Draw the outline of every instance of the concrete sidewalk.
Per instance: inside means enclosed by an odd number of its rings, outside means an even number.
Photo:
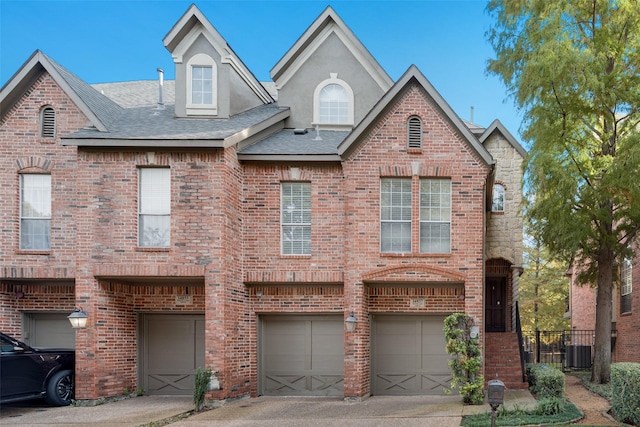
[[[50,407],[36,401],[3,405],[0,409],[0,426],[35,426],[58,427],[80,425],[90,425],[94,427],[134,427],[163,420],[189,411],[194,408],[191,396],[142,396],[102,404],[94,406],[80,406]]]
[[[462,405],[460,396],[407,396],[403,397],[375,396],[364,400],[351,402],[338,398],[263,397],[243,399],[181,420],[170,426],[175,427],[226,426],[224,427],[267,426],[292,427],[314,426],[377,427],[395,425],[404,427],[425,426],[450,427],[459,426],[463,416],[486,412],[491,410],[488,404],[475,406]],[[519,408],[526,409],[535,407],[536,401],[528,391],[507,391],[505,397],[507,409]]]
[[[450,427],[459,426],[463,416],[490,411],[489,405],[468,406],[462,404],[460,396],[410,396],[402,397],[376,396],[360,401],[346,401],[341,398],[264,397],[239,399],[174,422],[171,427],[223,426],[227,427],[248,426],[278,426],[283,427],[312,426],[331,426],[336,425],[348,427],[401,425],[402,427],[425,426]],[[142,396],[89,407],[78,406],[54,407],[31,403],[3,405],[0,409],[0,425],[61,427],[79,425],[91,425],[95,427],[136,427],[178,416],[193,410],[193,405],[191,396]],[[505,391],[506,409],[516,408],[525,409],[535,407],[536,402],[528,391]]]

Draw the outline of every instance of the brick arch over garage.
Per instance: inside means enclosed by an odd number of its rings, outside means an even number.
[[[464,284],[466,277],[462,274],[441,268],[420,264],[404,264],[400,265],[390,266],[369,271],[362,275],[362,281],[366,283],[377,282],[409,282],[432,283],[455,283]]]
[[[368,271],[361,276],[363,283],[367,289],[366,295],[368,311],[372,313],[404,313],[408,314],[441,313],[451,313],[465,310],[464,294],[465,275],[440,268],[419,264],[402,264]]]

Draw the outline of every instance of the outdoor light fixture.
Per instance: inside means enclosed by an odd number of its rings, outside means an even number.
[[[345,321],[346,327],[348,332],[354,332],[356,327],[357,321],[357,320],[353,312],[351,312],[349,316]]]
[[[74,329],[82,328],[86,328],[87,320],[88,319],[87,312],[81,308],[76,307],[72,313],[67,317],[71,324]]]

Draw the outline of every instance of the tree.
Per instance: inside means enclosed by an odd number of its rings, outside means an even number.
[[[547,249],[541,243],[539,239],[529,235],[529,239],[525,239],[524,252],[524,273],[520,279],[519,290],[520,311],[523,331],[530,336],[534,335],[536,330],[557,331],[568,329],[570,325],[570,321],[563,316],[566,312],[569,290],[569,283],[566,275],[566,264],[552,258]]]
[[[597,287],[596,332],[592,382],[607,383],[610,378],[612,289],[616,279],[618,261],[627,254],[640,225],[640,188],[637,177],[640,171],[639,121],[640,117],[640,0],[576,0],[571,2],[540,0],[491,0],[487,10],[496,19],[487,33],[497,58],[489,60],[488,70],[502,79],[524,115],[523,137],[532,144],[525,166],[528,194],[524,213],[537,226],[542,243],[554,254],[568,260],[572,257],[581,267],[578,282]]]

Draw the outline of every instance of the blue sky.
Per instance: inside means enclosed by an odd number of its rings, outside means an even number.
[[[195,3],[259,80],[270,81],[270,70],[329,4],[395,81],[414,63],[462,119],[469,120],[472,105],[474,109],[474,122],[486,127],[497,117],[521,143],[519,131],[522,118],[499,79],[486,73],[487,60],[495,54],[484,36],[491,23],[484,0],[340,1],[323,1],[301,0],[293,1],[259,0],[212,1],[138,0],[84,1],[62,0],[33,1],[25,0],[0,0],[0,85],[4,85],[37,48],[88,83],[98,83],[157,79],[157,68],[164,68],[166,79],[174,79],[173,64],[170,53],[164,48],[162,40],[191,4]]]

